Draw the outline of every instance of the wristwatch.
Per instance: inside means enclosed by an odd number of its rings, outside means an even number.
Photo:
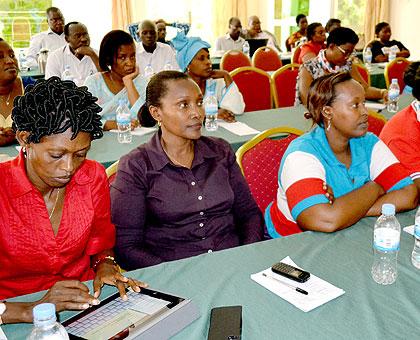
[[[6,307],[5,303],[1,302],[0,303],[0,325],[4,324],[3,323],[3,321],[1,317],[4,313],[6,311]]]

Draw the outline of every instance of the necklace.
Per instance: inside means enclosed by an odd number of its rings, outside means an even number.
[[[10,97],[13,90],[11,91],[10,91],[8,95],[6,100],[5,101],[7,106],[9,106],[10,101]],[[4,96],[6,95],[2,95],[2,99]]]
[[[58,201],[60,190],[61,189],[57,189],[56,199],[52,210],[49,216],[50,221],[51,219],[51,218],[54,212]]]
[[[191,167],[191,165],[189,166],[178,161],[175,157],[170,154],[169,153],[164,146],[162,142],[162,148],[165,153],[170,160],[177,165],[180,166],[190,169]],[[192,164],[192,159],[191,162]]]

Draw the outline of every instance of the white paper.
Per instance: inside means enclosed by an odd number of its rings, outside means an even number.
[[[332,300],[344,294],[345,291],[316,276],[311,273],[310,279],[304,283],[300,283],[286,278],[273,272],[272,272],[271,267],[260,272],[251,275],[251,279],[295,306],[305,312],[308,312],[327,302]],[[263,277],[263,272],[268,276],[275,277],[276,279],[307,291],[308,295],[301,294],[292,288],[286,286],[268,277]],[[280,261],[299,268],[292,260],[289,256]]]
[[[138,127],[131,131],[132,135],[139,136],[145,135],[156,131],[158,129],[155,127],[150,127],[152,128],[144,127]],[[114,133],[118,133],[118,130],[116,129],[111,129],[113,130],[109,130],[109,131]]]
[[[414,235],[414,225],[409,225],[411,226],[404,227],[403,230],[411,235],[415,236]]]
[[[0,328],[0,340],[7,340],[7,338],[1,327]]]
[[[231,132],[237,135],[242,136],[251,135],[260,133],[261,132],[251,127],[244,123],[240,122],[236,122],[228,123],[230,122],[220,121],[218,119],[218,125]]]
[[[386,108],[386,105],[382,103],[370,102],[366,102],[365,104],[366,108],[378,111],[380,111]]]

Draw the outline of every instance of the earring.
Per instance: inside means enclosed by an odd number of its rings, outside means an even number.
[[[328,120],[328,121],[326,130],[329,131],[330,131],[331,127],[331,119]]]
[[[27,153],[26,148],[24,145],[22,148],[22,151],[24,158],[27,158]]]
[[[161,121],[158,121],[157,123],[160,128],[161,126]]]

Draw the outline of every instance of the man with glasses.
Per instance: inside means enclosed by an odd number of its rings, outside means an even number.
[[[237,50],[242,51],[245,39],[240,36],[242,27],[240,19],[236,17],[232,17],[229,21],[229,30],[227,34],[223,36],[218,38],[216,42],[216,51],[222,51],[224,52],[230,50]]]
[[[342,27],[338,27],[329,34],[327,41],[327,48],[321,50],[317,56],[303,63],[297,79],[295,105],[302,103],[306,105],[307,96],[310,85],[313,80],[330,73],[345,72],[349,72],[352,77],[362,85],[365,91],[365,95],[366,99],[382,99],[387,100],[387,90],[369,86],[367,82],[362,77],[359,72],[357,67],[352,67],[353,61],[353,51],[359,39],[356,33],[349,28]]]
[[[35,35],[31,38],[30,45],[27,52],[27,66],[32,68],[38,66],[37,59],[38,55],[41,49],[47,49],[50,53],[66,44],[64,33],[64,27],[65,21],[63,16],[60,10],[56,7],[50,7],[46,10],[48,26],[49,26],[48,31],[41,32]]]

